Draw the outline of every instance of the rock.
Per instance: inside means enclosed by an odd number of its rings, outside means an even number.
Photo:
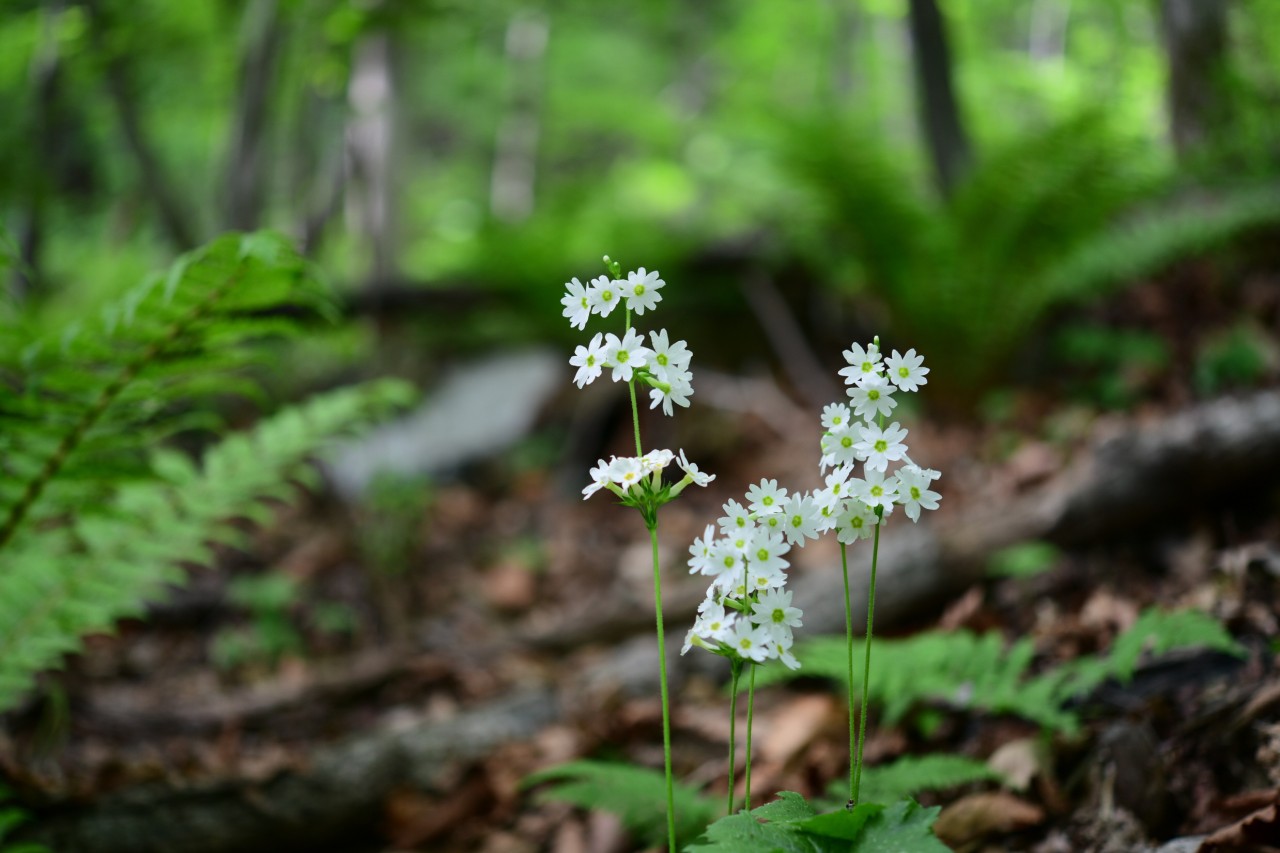
[[[567,376],[567,360],[554,350],[539,348],[505,353],[460,366],[445,377],[440,387],[415,411],[335,450],[324,467],[339,494],[349,501],[359,497],[378,473],[388,471],[403,475],[432,475],[448,472],[465,463],[495,455],[526,436],[540,411]]]

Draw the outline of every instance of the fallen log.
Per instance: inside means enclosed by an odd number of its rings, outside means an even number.
[[[442,722],[427,721],[389,724],[313,751],[307,766],[263,781],[237,780],[181,786],[166,782],[139,785],[85,804],[68,802],[35,811],[36,822],[15,833],[14,841],[38,842],[63,853],[211,853],[303,850],[308,851],[349,849],[374,837],[388,797],[400,785],[426,792],[441,791],[458,764],[476,761],[504,743],[528,738],[562,714],[551,691],[537,689],[510,695]]]

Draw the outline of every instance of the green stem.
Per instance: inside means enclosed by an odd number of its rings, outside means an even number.
[[[878,547],[880,535],[880,523],[877,523],[874,530],[872,564],[868,592],[867,626],[864,641],[864,665],[860,730],[857,752],[857,770],[854,782],[852,801],[856,806],[859,790],[862,767],[863,748],[865,744],[867,732],[867,703],[871,654],[878,557]]]
[[[854,712],[854,687],[853,674],[854,670],[852,614],[846,544],[840,543],[844,589],[845,618],[846,624],[847,692],[849,731],[849,799],[848,804],[850,808],[855,804],[856,784],[856,734]]]
[[[630,396],[630,400],[633,416],[633,425],[637,456],[643,456],[640,432],[637,400],[634,378],[628,382]]]
[[[736,775],[736,711],[739,680],[743,663],[737,659],[731,659],[731,698],[729,748],[729,762],[727,815],[733,815],[734,790]]]
[[[657,638],[659,655],[660,689],[662,709],[663,742],[666,789],[669,848],[670,853],[677,853],[676,843],[672,765],[670,711],[660,576],[657,526],[656,519],[649,529],[651,541],[654,579],[654,592]]]
[[[751,674],[749,684],[749,694],[747,716],[745,771],[745,783],[744,808],[750,811],[751,797],[751,772],[752,750],[752,735],[754,700],[754,692],[756,667],[754,663],[749,664]]]

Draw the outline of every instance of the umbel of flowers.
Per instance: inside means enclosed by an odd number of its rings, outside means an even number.
[[[574,381],[580,389],[609,372],[612,381],[627,383],[632,412],[636,455],[602,460],[590,471],[590,484],[583,489],[584,500],[604,489],[641,513],[651,540],[664,747],[669,849],[675,853],[676,847],[670,733],[670,708],[666,667],[657,528],[659,508],[676,497],[690,484],[705,486],[715,478],[688,461],[682,449],[678,454],[666,449],[644,450],[641,439],[636,389],[637,382],[648,387],[651,410],[661,405],[664,415],[673,416],[674,406],[688,407],[693,390],[689,365],[692,355],[684,341],[670,342],[665,329],[648,332],[648,340],[632,326],[632,318],[654,310],[662,300],[661,289],[666,285],[657,272],[642,267],[622,277],[620,265],[605,256],[607,273],[584,285],[576,278],[571,279],[561,300],[563,314],[574,328],[584,330],[594,315],[605,319],[621,306],[621,334],[596,332],[587,344],[577,346],[569,364],[577,368]],[[663,473],[674,461],[685,474],[674,482],[664,482]]]
[[[923,359],[912,350],[882,359],[878,339],[865,347],[854,343],[844,354],[848,366],[842,369],[850,402],[834,402],[823,409],[820,466],[824,484],[811,492],[788,493],[773,480],[763,480],[748,490],[744,504],[730,499],[717,526],[710,525],[690,549],[689,572],[713,578],[698,617],[685,639],[684,653],[697,646],[730,659],[734,700],[743,667],[759,665],[775,659],[796,670],[801,664],[791,653],[793,629],[802,626],[802,611],[792,605],[792,592],[786,589],[789,550],[825,533],[835,532],[841,549],[846,611],[850,724],[850,801],[856,801],[860,779],[862,746],[856,735],[853,714],[853,634],[846,547],[864,539],[873,539],[863,684],[867,684],[880,530],[897,505],[914,522],[924,509],[936,509],[940,496],[930,488],[940,472],[916,466],[907,453],[907,430],[897,422],[885,423],[898,404],[895,394],[914,392],[927,382]],[[752,691],[748,700],[746,768],[746,805],[750,805]],[[734,720],[731,716],[729,811],[733,807]],[[861,703],[864,738],[866,702]]]
[[[936,510],[941,496],[929,487],[941,476],[938,471],[917,466],[908,455],[907,430],[895,421],[885,424],[898,404],[895,393],[912,393],[927,383],[928,369],[913,348],[904,355],[895,350],[883,359],[878,337],[865,347],[856,343],[843,353],[848,365],[839,371],[845,382],[850,403],[834,402],[823,409],[820,468],[825,475],[824,487],[812,496],[820,514],[819,529],[835,529],[840,546],[845,597],[850,758],[849,807],[857,805],[866,732],[866,693],[869,677],[880,533],[896,506],[901,506],[907,518],[917,522],[922,510]],[[864,649],[863,690],[860,705],[860,724],[856,733],[853,712],[855,706],[852,609],[849,588],[847,546],[867,537],[873,540]]]

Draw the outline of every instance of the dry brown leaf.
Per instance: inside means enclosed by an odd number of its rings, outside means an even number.
[[[986,792],[965,796],[943,809],[934,826],[935,833],[943,842],[953,847],[967,844],[988,836],[1008,833],[1035,826],[1044,820],[1044,813],[1041,808],[1006,792]]]
[[[987,765],[1003,776],[1010,787],[1020,791],[1025,791],[1036,776],[1042,774],[1047,769],[1048,755],[1042,740],[1036,736],[1009,741],[996,750],[987,760]]]
[[[1270,853],[1280,849],[1280,791],[1271,792],[1270,803],[1233,824],[1223,827],[1206,838],[1199,849],[1199,853]]]
[[[833,696],[824,693],[797,697],[771,713],[767,729],[758,740],[759,754],[764,760],[784,766],[806,748],[822,731],[837,712],[836,702]]]

